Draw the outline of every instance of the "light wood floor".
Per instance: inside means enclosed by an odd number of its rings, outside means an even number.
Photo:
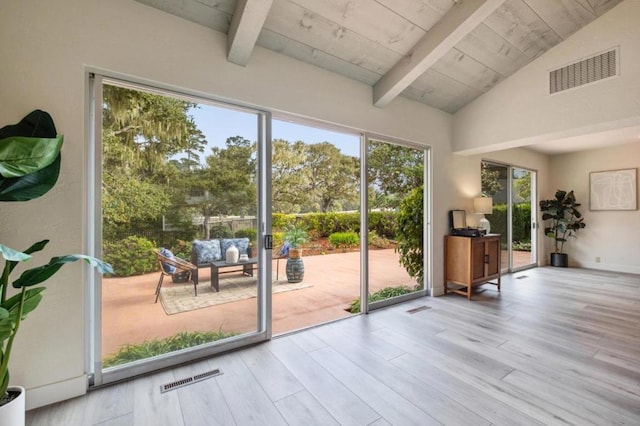
[[[370,425],[522,425],[527,424],[640,425],[640,276],[574,269],[538,268],[503,277],[503,291],[499,295],[491,285],[481,289],[471,302],[456,294],[435,298],[426,298],[275,339],[264,344],[92,392],[86,396],[28,412],[28,425],[206,425],[225,424],[248,425],[324,425],[347,424]],[[160,395],[159,385],[214,368],[221,368],[223,375]]]

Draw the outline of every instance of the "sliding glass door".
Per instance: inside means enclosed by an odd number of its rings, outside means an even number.
[[[493,198],[493,207],[492,214],[485,217],[490,221],[491,233],[501,234],[502,257],[501,262],[504,271],[514,271],[531,267],[537,265],[535,221],[536,207],[536,172],[529,169],[483,161],[481,166],[482,186],[482,193]]]
[[[96,310],[93,359],[95,384],[106,383],[268,338],[265,289],[270,285],[270,264],[265,264],[262,238],[271,218],[266,216],[270,203],[259,191],[260,182],[267,179],[265,155],[266,116],[261,112],[110,79],[95,78],[94,82],[95,104],[95,162],[96,168],[95,215],[100,214],[95,231],[96,251],[114,267],[115,275],[97,278],[94,299],[100,302]]]
[[[425,294],[425,250],[425,224],[428,211],[425,207],[425,179],[426,149],[414,147],[384,138],[369,137],[366,141],[368,190],[367,197],[367,225],[368,233],[367,268],[368,300],[372,309],[420,295]]]

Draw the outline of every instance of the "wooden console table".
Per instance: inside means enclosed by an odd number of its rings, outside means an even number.
[[[482,237],[445,236],[445,265],[444,294],[451,292],[467,296],[470,301],[473,288],[486,283],[497,285],[498,292],[500,291],[501,255],[500,234],[489,234]],[[449,283],[465,286],[467,290],[461,289],[449,288]],[[498,282],[490,282],[496,278]]]

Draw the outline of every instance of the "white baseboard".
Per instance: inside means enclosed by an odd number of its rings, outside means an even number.
[[[26,400],[26,408],[27,410],[36,408],[82,395],[86,394],[87,390],[87,376],[83,375],[78,377],[59,382],[46,385],[34,388],[27,389]]]
[[[611,264],[590,262],[581,262],[574,265],[580,267],[605,271],[636,274],[640,274],[640,266],[624,265]]]

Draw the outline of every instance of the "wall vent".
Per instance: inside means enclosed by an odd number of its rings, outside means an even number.
[[[618,53],[617,48],[563,67],[550,72],[550,94],[566,90],[614,76],[618,75],[617,57]]]

